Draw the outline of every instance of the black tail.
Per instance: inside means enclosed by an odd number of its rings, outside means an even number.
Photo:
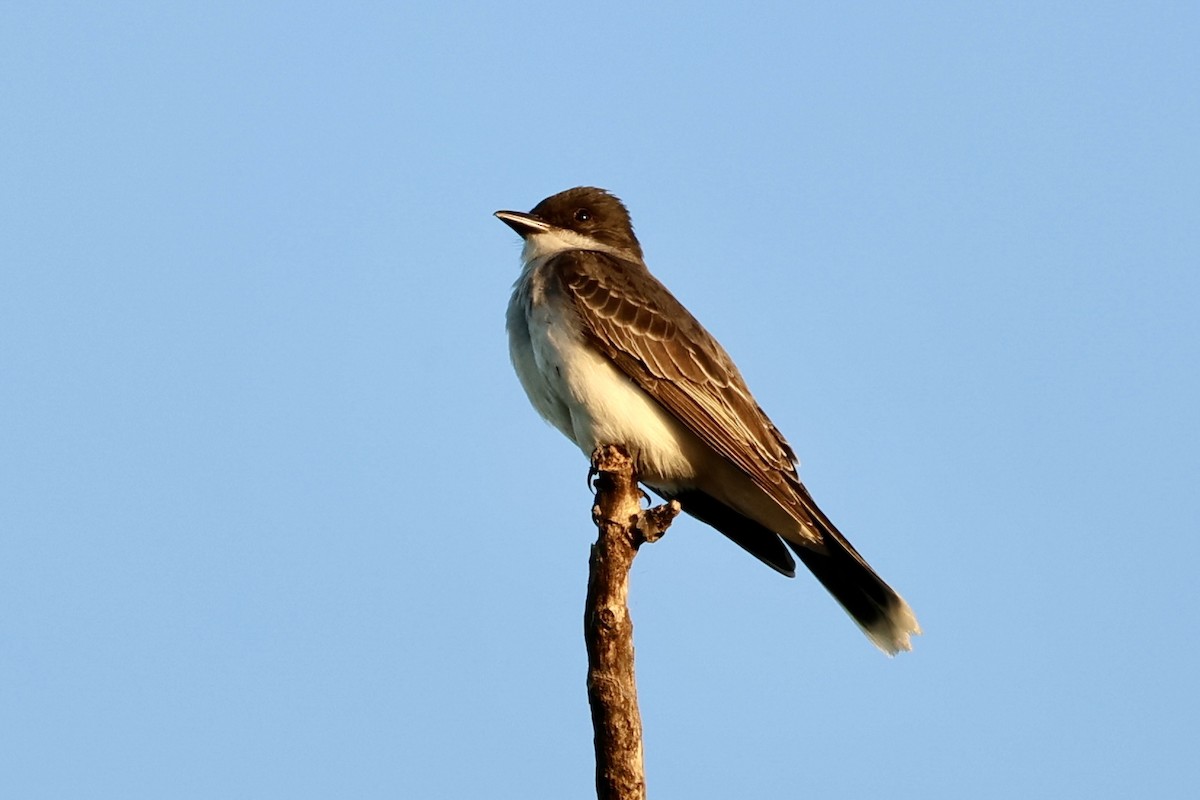
[[[804,498],[815,524],[820,528],[825,550],[819,551],[791,542],[705,493],[698,491],[686,491],[673,496],[686,512],[714,528],[772,568],[789,577],[795,576],[795,563],[784,542],[843,607],[875,645],[890,655],[911,648],[910,635],[920,633],[920,627],[910,607],[887,583],[883,581],[815,505],[805,491]]]
[[[826,537],[826,552],[820,552],[787,542],[804,564],[843,607],[877,647],[891,656],[902,650],[911,650],[910,635],[920,633],[920,627],[910,607],[887,583],[882,580],[841,535]]]

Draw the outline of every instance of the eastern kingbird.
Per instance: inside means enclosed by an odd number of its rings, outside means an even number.
[[[845,609],[875,645],[888,654],[911,649],[910,636],[921,631],[909,605],[877,575],[816,504],[798,476],[796,456],[780,432],[759,407],[726,351],[647,269],[625,205],[602,189],[579,186],[544,199],[528,213],[500,210],[494,214],[523,238],[522,268],[506,312],[510,354],[519,379],[534,408],[588,456],[600,444],[621,444],[632,453],[639,481],[664,498],[677,500],[685,511],[713,527],[788,578],[796,574],[790,548]]]

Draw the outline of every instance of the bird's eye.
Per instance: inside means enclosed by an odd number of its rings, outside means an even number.
[[[581,208],[574,212],[574,219],[578,222],[588,222],[592,217],[592,213],[589,209]]]

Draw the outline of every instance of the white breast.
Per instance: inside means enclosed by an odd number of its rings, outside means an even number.
[[[510,351],[518,377],[536,410],[589,456],[597,444],[621,443],[635,455],[642,480],[661,489],[688,484],[706,450],[694,436],[606,358],[586,342],[572,313],[546,297],[537,297],[527,273],[517,285],[508,312]]]

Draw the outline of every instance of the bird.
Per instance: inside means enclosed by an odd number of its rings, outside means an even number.
[[[507,307],[506,326],[513,368],[535,411],[589,456],[599,444],[621,444],[631,453],[639,481],[663,499],[677,501],[684,512],[711,526],[782,575],[795,577],[794,553],[880,650],[889,655],[911,649],[911,636],[922,632],[908,603],[881,578],[820,509],[799,477],[795,452],[752,395],[736,365],[721,345],[648,269],[627,208],[617,196],[603,189],[582,185],[547,197],[527,212],[503,210],[494,213],[523,239],[520,272]]]

